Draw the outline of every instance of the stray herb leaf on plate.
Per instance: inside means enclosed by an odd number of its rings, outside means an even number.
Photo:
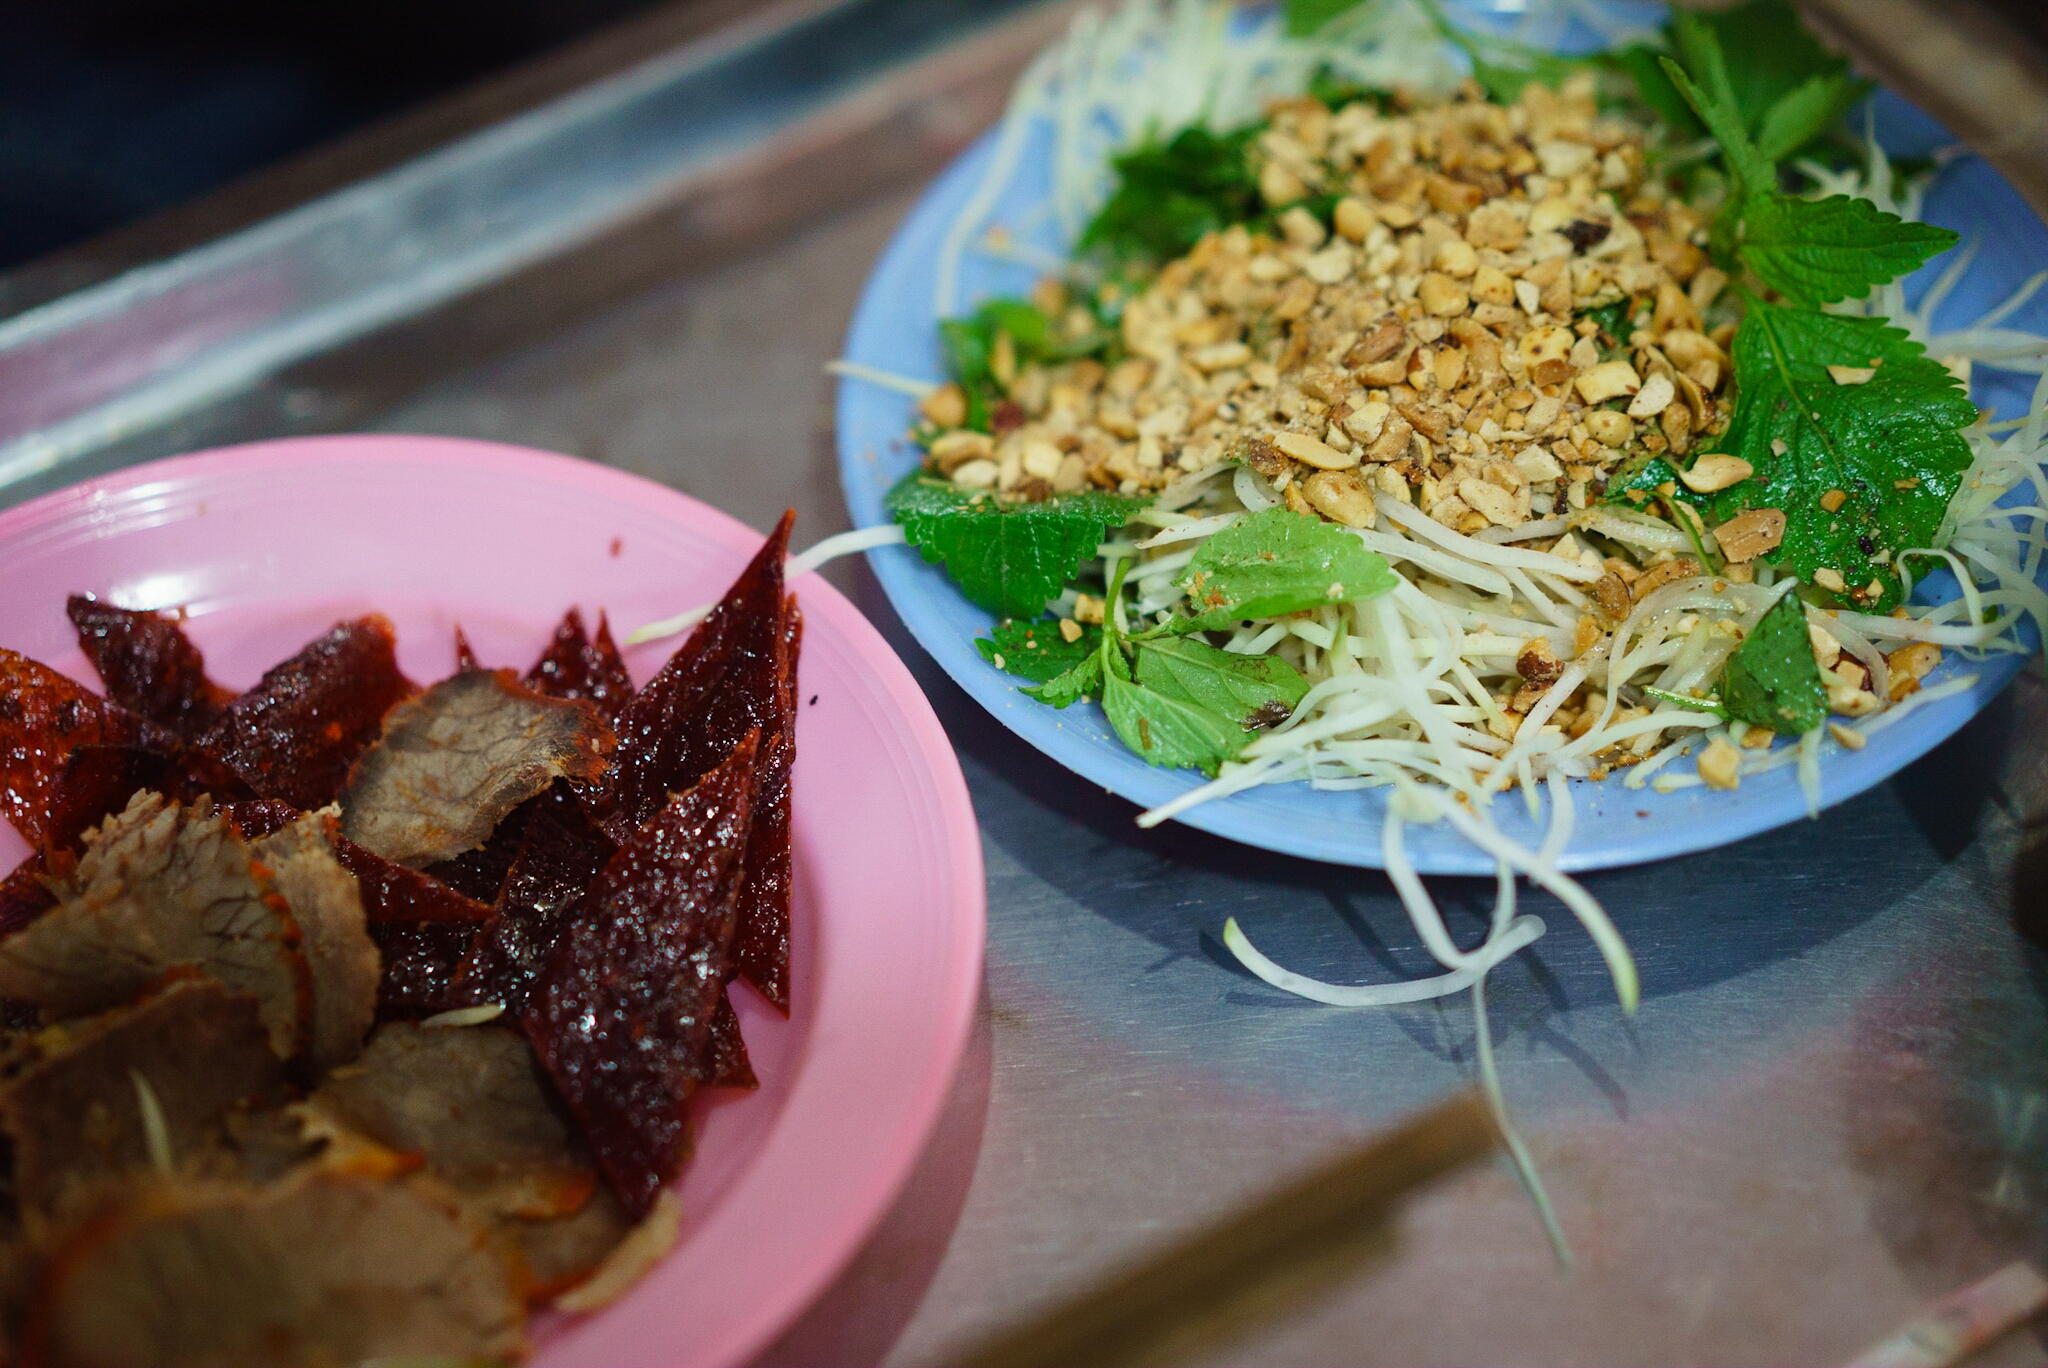
[[[1827,695],[1814,658],[1803,605],[1795,592],[1786,592],[1765,615],[1730,659],[1724,677],[1723,691],[1728,715],[1788,736],[1799,736],[1823,724],[1829,713]]]
[[[1788,518],[1783,542],[1771,559],[1869,612],[1890,609],[1901,597],[1895,561],[1899,550],[1930,545],[1973,457],[1959,430],[1975,420],[1978,412],[1954,377],[1906,334],[1878,319],[1836,315],[1752,301],[1734,346],[1734,368],[1742,399],[1721,448],[1748,462],[1756,474],[1718,494],[1714,507],[1719,521],[1750,508],[1777,508]]]
[[[1225,627],[1241,619],[1274,617],[1334,603],[1372,598],[1393,591],[1400,581],[1384,560],[1343,527],[1283,508],[1272,508],[1242,519],[1205,541],[1178,582],[1187,592],[1198,614],[1186,625],[1204,630]]]
[[[972,491],[915,472],[893,487],[886,501],[892,516],[928,562],[944,562],[951,577],[970,601],[1002,617],[1034,619],[1073,576],[1082,560],[1092,555],[1106,533],[1121,526],[1144,501],[1092,491],[1061,496],[1042,502],[1004,502],[988,491]]]
[[[1099,645],[1102,629],[1084,625],[1077,640],[1069,642],[1061,634],[1057,619],[1048,617],[1030,621],[1007,619],[998,623],[989,636],[976,639],[975,644],[983,658],[1000,670],[1043,684],[1064,673],[1094,654]]]

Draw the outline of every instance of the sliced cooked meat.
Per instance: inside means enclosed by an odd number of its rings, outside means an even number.
[[[46,868],[42,853],[34,853],[0,882],[0,938],[8,935],[33,921],[56,904],[57,899],[49,889],[45,878]]]
[[[625,1207],[636,1218],[646,1214],[663,1182],[674,1174],[687,1150],[686,1100],[714,1072],[708,1049],[712,1022],[729,963],[735,900],[752,809],[752,784],[758,733],[749,733],[726,761],[687,792],[676,795],[617,852],[592,887],[583,908],[549,958],[522,1018],[527,1034]]]
[[[392,1149],[421,1155],[430,1171],[494,1214],[539,1218],[564,1216],[582,1206],[595,1184],[594,1165],[556,1100],[528,1043],[517,1031],[493,1025],[441,1028],[396,1023],[379,1026],[355,1066],[330,1077],[310,1101],[356,1131]]]
[[[587,1279],[634,1228],[634,1223],[609,1188],[599,1184],[582,1207],[568,1216],[547,1220],[508,1219],[498,1223],[499,1230],[507,1236],[523,1261],[529,1300],[537,1304],[547,1302]]]
[[[201,745],[239,775],[259,796],[281,800],[303,810],[319,809],[337,798],[357,757],[377,738],[385,712],[416,690],[397,669],[394,632],[388,620],[374,615],[338,626],[265,674],[257,687],[231,701],[201,739]]]
[[[614,853],[614,845],[589,818],[573,792],[559,781],[535,806],[493,912],[470,951],[458,979],[480,1001],[498,1002],[515,1014],[524,1009],[532,984],[597,874]]]
[[[86,852],[74,871],[56,884],[60,904],[0,943],[0,993],[33,1003],[50,1016],[65,1017],[100,1011],[134,999],[160,982],[168,970],[193,969],[256,998],[274,1050],[285,1059],[299,1053],[306,992],[305,965],[294,949],[295,928],[273,903],[268,881],[256,875],[252,854],[225,817],[204,800],[186,808],[147,792],[137,795],[124,812],[85,837]]]
[[[740,966],[765,996],[787,1010],[787,775],[793,756],[795,650],[800,643],[800,619],[783,593],[783,563],[793,514],[786,514],[749,566],[655,678],[633,700],[619,726],[619,746],[597,806],[605,831],[622,843],[675,792],[682,791],[723,760],[745,733],[760,731],[762,775],[757,787],[755,821],[763,826],[759,848],[749,852],[748,882],[760,885],[756,893],[743,895],[744,942],[750,949]]]
[[[16,1190],[22,1205],[45,1213],[56,1208],[67,1189],[150,1163],[136,1079],[145,1080],[160,1109],[173,1158],[187,1157],[226,1138],[226,1113],[237,1103],[278,1099],[284,1084],[282,1066],[271,1049],[254,1000],[207,978],[177,980],[143,1003],[37,1036],[37,1056],[0,1091],[0,1123],[12,1145]]]
[[[790,797],[795,748],[798,661],[803,623],[793,595],[785,601],[782,620],[781,689],[775,727],[764,730],[756,778],[755,807],[737,913],[735,964],[737,971],[786,1014],[789,1006],[791,859]]]
[[[177,616],[119,608],[88,595],[72,594],[66,606],[81,646],[105,685],[109,697],[131,711],[191,740],[204,733],[233,694],[206,678],[202,654],[185,634]]]
[[[591,703],[547,698],[519,685],[510,670],[461,672],[392,710],[379,740],[358,760],[342,798],[347,838],[386,858],[413,867],[451,858],[482,845],[505,815],[561,777],[587,783],[602,774],[614,739]]]
[[[309,1057],[316,1069],[326,1070],[356,1057],[374,1020],[382,965],[376,944],[370,939],[356,879],[339,864],[329,843],[329,825],[337,815],[331,807],[319,813],[310,813],[253,845],[253,855],[269,873],[271,884],[284,898],[301,935],[300,948],[310,976],[312,992]]]
[[[61,779],[68,758],[78,746],[135,744],[160,738],[168,745],[176,740],[118,705],[103,699],[63,675],[12,651],[0,649],[0,811],[33,847],[45,845]]]
[[[588,636],[579,610],[572,607],[556,630],[550,646],[522,680],[526,686],[553,698],[589,700],[608,725],[616,729],[633,692],[630,674],[611,635],[606,615],[601,612],[595,640]]]
[[[479,929],[474,923],[442,920],[385,920],[370,922],[369,931],[381,954],[384,970],[379,986],[378,1015],[382,1020],[424,1017],[476,1004],[476,999],[457,985],[458,973]]]
[[[387,1182],[314,1170],[271,1186],[189,1182],[144,1187],[116,1210],[85,1228],[56,1253],[31,1313],[26,1339],[32,1353],[52,1364],[115,1368],[247,1365],[333,1365],[395,1355],[497,1361],[524,1354],[523,1312],[506,1262],[446,1191],[424,1181]]]

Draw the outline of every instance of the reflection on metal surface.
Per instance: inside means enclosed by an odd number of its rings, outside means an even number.
[[[258,381],[283,366],[428,309],[591,239],[657,203],[695,174],[820,108],[887,70],[1021,7],[1029,0],[791,0],[759,17],[242,232],[0,322],[0,487]]]

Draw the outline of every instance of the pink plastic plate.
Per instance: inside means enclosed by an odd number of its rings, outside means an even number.
[[[680,1184],[686,1219],[678,1249],[621,1303],[587,1319],[537,1326],[540,1364],[733,1364],[762,1349],[839,1270],[887,1207],[927,1138],[964,1047],[978,991],[985,926],[983,873],[975,821],[958,763],[914,680],[853,606],[815,576],[794,584],[805,616],[794,806],[793,1012],[787,1021],[743,987],[733,993],[761,1088],[700,1101],[698,1149]],[[587,462],[507,446],[436,438],[363,436],[268,442],[163,461],[78,486],[0,514],[0,643],[93,682],[62,609],[68,591],[93,591],[127,607],[188,606],[191,632],[220,681],[241,688],[338,619],[377,610],[397,625],[401,666],[417,681],[452,671],[452,630],[459,621],[485,664],[527,667],[569,605],[607,609],[620,631],[717,597],[759,546],[760,534],[678,492]],[[628,651],[637,680],[653,674],[675,642]],[[0,828],[0,869],[26,853],[13,830]]]

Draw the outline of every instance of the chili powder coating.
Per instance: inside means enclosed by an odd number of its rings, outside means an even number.
[[[551,955],[521,1019],[528,1038],[577,1121],[621,1203],[637,1219],[649,1210],[662,1184],[675,1173],[689,1148],[685,1105],[697,1086],[717,1072],[707,1048],[730,957],[736,900],[753,806],[753,771],[759,735],[750,731],[723,762],[687,792],[678,793],[623,844],[588,892],[580,914]]]
[[[579,610],[572,607],[556,630],[550,646],[521,681],[526,687],[551,698],[588,701],[594,704],[603,720],[616,731],[634,693],[629,673],[610,632],[606,615],[601,611],[596,638],[589,638]]]
[[[83,745],[130,745],[147,742],[157,730],[117,704],[104,700],[65,676],[11,650],[0,648],[0,811],[33,847],[46,844],[64,769],[74,750]]]
[[[306,811],[325,806],[340,794],[354,760],[379,736],[385,711],[417,690],[397,669],[393,626],[380,615],[341,624],[265,674],[257,687],[231,701],[199,743],[223,761],[262,797],[279,799]]]
[[[726,594],[651,682],[634,698],[617,725],[619,744],[596,807],[606,833],[621,843],[664,804],[669,794],[685,789],[725,757],[745,733],[759,731],[763,757],[774,770],[756,790],[756,819],[769,827],[762,849],[748,851],[748,879],[764,884],[759,900],[748,899],[746,943],[756,952],[739,966],[770,1001],[787,1011],[787,819],[773,811],[787,800],[787,756],[793,759],[791,687],[798,625],[786,616],[782,568],[794,514],[788,512]]]
[[[203,655],[184,633],[177,619],[161,613],[128,610],[99,601],[93,595],[73,594],[67,599],[67,613],[74,626],[80,646],[100,676],[111,700],[189,740],[203,734],[234,694],[206,678]]]

